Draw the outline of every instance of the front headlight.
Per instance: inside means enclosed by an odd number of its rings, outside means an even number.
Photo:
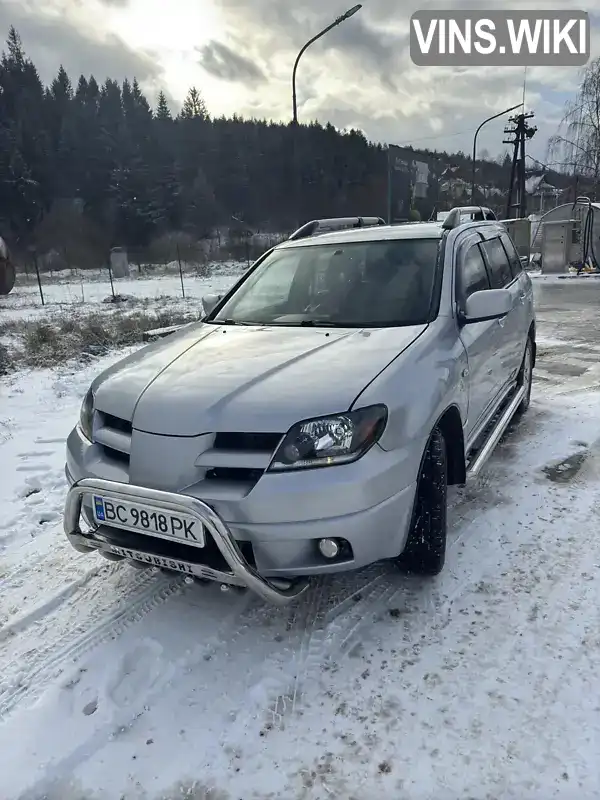
[[[85,437],[91,442],[93,438],[93,425],[94,403],[94,395],[90,387],[83,401],[80,412],[80,427]]]
[[[385,405],[376,405],[353,411],[304,421],[292,427],[279,446],[267,471],[287,471],[344,464],[358,460],[379,440],[385,428],[388,412]]]

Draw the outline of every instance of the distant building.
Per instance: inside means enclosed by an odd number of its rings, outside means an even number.
[[[535,201],[529,204],[532,212],[536,212],[542,214],[556,206],[563,191],[547,181],[545,174],[534,174],[527,178],[525,186],[527,194]]]

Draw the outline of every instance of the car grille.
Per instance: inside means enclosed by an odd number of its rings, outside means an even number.
[[[94,436],[96,443],[100,445],[104,454],[107,459],[123,464],[129,464],[131,448],[132,424],[128,421],[103,412],[96,412],[96,422]]]
[[[282,438],[282,433],[258,433],[220,432],[215,434],[212,447],[200,454],[196,461],[196,466],[206,469],[205,480],[210,482],[241,483],[251,486],[256,484],[269,465],[273,455]]]
[[[209,447],[199,454],[194,465],[188,465],[204,470],[203,480],[212,484],[239,485],[249,491],[258,481],[268,467],[276,449],[283,438],[282,433],[218,432],[213,434]],[[95,429],[95,441],[101,447],[104,457],[110,462],[122,465],[129,465],[131,451],[132,423],[109,414],[98,411]],[[203,436],[205,447],[207,439]]]

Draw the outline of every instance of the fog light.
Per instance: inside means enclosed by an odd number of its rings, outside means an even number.
[[[321,539],[318,544],[320,552],[325,558],[330,559],[335,558],[338,554],[340,550],[339,544],[335,540],[331,539]]]

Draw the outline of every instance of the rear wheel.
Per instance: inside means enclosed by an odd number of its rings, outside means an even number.
[[[521,368],[517,380],[517,386],[525,389],[525,395],[516,412],[519,415],[524,414],[528,409],[530,404],[533,375],[533,342],[531,336],[529,336],[527,342],[524,356]]]
[[[405,549],[398,559],[399,566],[405,571],[423,575],[437,575],[442,571],[445,562],[447,531],[447,496],[448,472],[446,443],[442,433],[437,427],[432,434],[425,454],[418,481],[411,528]]]

